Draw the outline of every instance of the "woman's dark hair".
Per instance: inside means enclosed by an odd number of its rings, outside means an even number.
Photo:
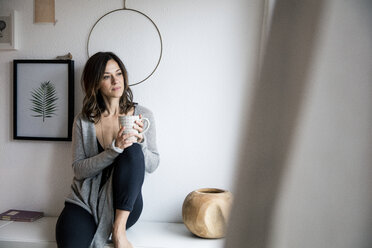
[[[133,95],[128,83],[128,77],[126,69],[123,63],[118,56],[111,52],[98,52],[89,58],[84,68],[81,80],[81,84],[85,94],[82,111],[83,115],[87,118],[92,122],[97,123],[101,120],[101,114],[106,110],[106,106],[102,96],[99,90],[100,83],[103,78],[107,62],[112,59],[117,62],[122,72],[124,80],[124,91],[121,97],[119,102],[120,114],[127,114],[131,110],[134,105],[133,100]]]

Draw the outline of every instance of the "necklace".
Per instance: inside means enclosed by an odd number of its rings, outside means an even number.
[[[103,144],[103,148],[105,151],[105,142],[103,132],[102,120],[101,118],[100,125],[101,129],[101,133]]]

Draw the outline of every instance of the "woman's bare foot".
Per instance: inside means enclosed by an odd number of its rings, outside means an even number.
[[[117,234],[119,233],[113,233],[112,239],[115,248],[133,248],[132,244],[130,243],[126,237],[126,235],[121,234],[123,233]]]
[[[114,245],[115,248],[133,248],[132,244],[129,242],[126,236],[126,223],[130,213],[129,211],[122,210],[116,209],[116,216],[113,227],[112,234],[112,238]]]

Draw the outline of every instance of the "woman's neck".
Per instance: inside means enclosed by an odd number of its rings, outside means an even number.
[[[119,100],[121,99],[117,98],[109,98],[111,99],[104,98],[105,106],[106,104],[106,109],[104,113],[102,114],[106,117],[111,116],[116,116],[120,114]]]

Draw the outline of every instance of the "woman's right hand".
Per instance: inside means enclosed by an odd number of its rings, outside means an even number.
[[[125,127],[122,127],[119,131],[115,141],[115,146],[119,148],[124,150],[126,148],[132,145],[133,143],[130,138],[136,135],[134,134],[136,133],[132,133],[124,134]]]

